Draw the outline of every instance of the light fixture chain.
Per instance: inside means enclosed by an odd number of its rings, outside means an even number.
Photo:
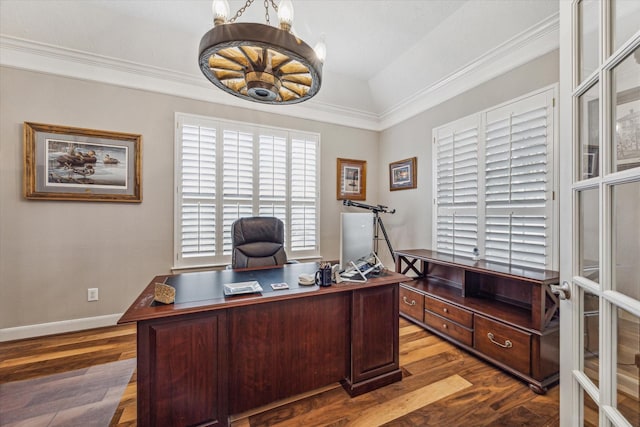
[[[265,17],[267,25],[270,25],[269,9],[269,5],[268,0],[264,0],[265,13]],[[277,13],[277,10],[276,11]]]
[[[247,0],[247,1],[244,6],[241,7],[236,13],[228,22],[231,23],[235,22],[235,20],[241,16],[248,7],[252,4],[254,0]]]

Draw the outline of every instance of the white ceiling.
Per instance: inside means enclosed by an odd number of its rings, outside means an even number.
[[[307,112],[311,108],[328,113],[347,113],[356,122],[398,121],[391,116],[405,110],[399,117],[413,114],[426,105],[421,99],[425,94],[438,99],[433,92],[452,82],[461,73],[478,73],[478,66],[485,66],[486,79],[491,77],[491,67],[500,72],[557,47],[557,0],[296,0],[294,26],[295,33],[312,46],[324,34],[328,51],[320,94],[304,105]],[[125,70],[136,75],[121,85],[149,88],[158,82],[138,82],[145,74],[154,73],[153,78],[170,79],[175,91],[183,90],[186,97],[195,88],[181,87],[187,85],[219,91],[208,100],[264,110],[261,105],[239,100],[211,86],[198,70],[197,55],[200,38],[212,27],[211,0],[0,0],[0,64],[78,76],[82,67],[88,68],[84,78],[118,83],[116,74]],[[263,1],[256,0],[238,21],[265,23]],[[109,75],[88,71],[98,63],[113,68]],[[523,46],[545,37],[551,39],[523,54]],[[241,0],[230,0],[231,11],[235,13],[245,2]],[[278,22],[272,11],[271,22]],[[520,60],[507,59],[516,54]],[[67,68],[58,62],[68,61]]]

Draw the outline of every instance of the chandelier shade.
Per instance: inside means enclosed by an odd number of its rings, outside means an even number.
[[[202,37],[199,48],[199,66],[204,75],[217,87],[240,98],[256,102],[272,104],[293,104],[302,102],[314,96],[320,90],[322,75],[322,63],[313,48],[287,30],[259,23],[234,23],[216,25]]]

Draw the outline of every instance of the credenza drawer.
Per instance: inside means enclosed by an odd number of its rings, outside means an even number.
[[[424,296],[416,291],[400,286],[399,298],[400,310],[401,312],[422,322],[424,317]]]
[[[425,308],[428,310],[445,318],[453,321],[468,328],[472,328],[473,323],[473,314],[472,312],[429,296],[425,296]]]
[[[456,340],[469,346],[472,346],[473,333],[471,329],[467,329],[456,323],[427,310],[425,313],[425,323],[432,328],[442,333],[447,335]]]
[[[474,318],[474,347],[486,355],[527,375],[530,375],[530,364],[531,334],[481,316],[476,314]]]

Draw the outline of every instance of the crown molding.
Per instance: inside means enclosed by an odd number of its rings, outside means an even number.
[[[381,131],[393,126],[493,78],[559,47],[559,15],[555,14],[521,33],[437,82],[421,90],[380,114],[376,112],[348,108],[312,99],[302,104],[279,106],[252,104],[219,91],[201,76],[141,64],[114,58],[4,35],[0,35],[0,65],[10,67],[132,88],[247,109],[375,131]]]
[[[559,13],[552,15],[474,60],[466,65],[431,85],[422,89],[384,112],[380,116],[379,130],[384,130],[438,105],[477,86],[547,53],[559,47]]]
[[[309,100],[302,104],[282,106],[251,104],[218,90],[201,76],[137,63],[124,60],[4,35],[0,35],[0,65],[15,68],[116,85],[129,88],[138,89],[235,107],[323,122],[377,131],[379,118],[377,114],[339,106],[314,100]]]

